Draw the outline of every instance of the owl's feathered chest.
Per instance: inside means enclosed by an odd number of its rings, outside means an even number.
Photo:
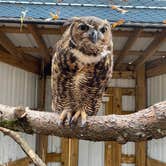
[[[99,79],[103,77],[106,73],[109,67],[109,58],[108,54],[111,52],[107,51],[103,51],[100,55],[96,56],[92,56],[86,55],[75,49],[61,49],[61,50],[56,56],[56,61],[53,63],[57,63],[57,65],[61,73],[61,74],[65,74],[67,76],[74,77],[84,74],[87,79],[89,78],[96,77]]]

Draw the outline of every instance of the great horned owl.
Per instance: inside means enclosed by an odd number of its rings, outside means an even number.
[[[98,111],[101,104],[102,99],[102,95],[107,85],[107,83],[112,74],[113,62],[113,45],[112,40],[111,27],[109,23],[105,20],[95,17],[84,17],[76,18],[72,19],[71,23],[69,27],[62,36],[61,40],[57,42],[52,62],[52,77],[51,81],[52,91],[52,107],[53,111],[58,111],[60,114],[60,118],[59,123],[62,124],[67,118],[67,122],[72,123],[76,123],[78,119],[81,115],[82,123],[83,125],[86,121],[87,116],[95,115]]]

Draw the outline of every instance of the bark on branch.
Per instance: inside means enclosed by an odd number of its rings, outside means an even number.
[[[22,138],[21,137],[19,134],[9,129],[8,129],[1,127],[0,126],[0,131],[4,133],[6,135],[10,136],[22,149],[33,162],[35,164],[38,166],[46,166],[46,165],[39,157],[32,149],[24,139]]]
[[[3,105],[0,105],[0,126],[14,130],[23,132],[31,134],[36,133],[40,134],[53,135],[64,137],[76,138],[80,139],[96,141],[116,141],[120,143],[124,143],[128,141],[135,141],[133,142],[139,141],[155,139],[161,138],[166,136],[166,101],[163,101],[152,106],[148,108],[132,114],[126,115],[118,115],[100,116],[96,116],[88,117],[85,126],[82,127],[80,121],[79,121],[77,125],[69,126],[68,124],[64,124],[64,126],[59,126],[58,121],[59,115],[53,112],[42,112],[31,110],[27,108],[19,107],[11,107]]]

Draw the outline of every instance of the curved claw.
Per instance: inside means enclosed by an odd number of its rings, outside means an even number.
[[[61,114],[60,115],[58,123],[59,126],[62,125],[67,117],[67,110],[63,110]]]
[[[72,118],[71,123],[76,123],[77,122],[80,115],[81,115],[81,111],[77,111]]]
[[[71,124],[72,114],[71,112],[67,112],[67,124],[70,125]]]
[[[84,126],[86,122],[87,118],[87,115],[85,111],[81,111],[81,122],[82,126]]]

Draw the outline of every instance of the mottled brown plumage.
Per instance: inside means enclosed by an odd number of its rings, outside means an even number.
[[[52,64],[52,107],[53,111],[57,111],[61,114],[60,117],[60,124],[67,118],[68,122],[76,122],[80,115],[82,118],[82,122],[85,123],[86,119],[86,115],[96,115],[99,109],[102,99],[102,95],[107,85],[107,83],[112,74],[113,60],[113,48],[112,39],[111,28],[108,22],[104,20],[94,17],[83,17],[72,19],[69,28],[65,32],[60,41],[56,45],[55,53],[53,57]]]

